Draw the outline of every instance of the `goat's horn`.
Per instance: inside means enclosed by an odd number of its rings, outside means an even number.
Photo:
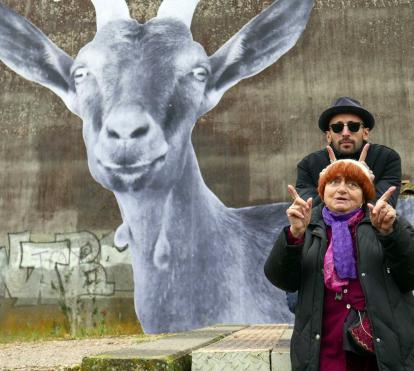
[[[98,30],[106,24],[111,21],[123,19],[130,19],[129,8],[124,0],[91,0],[95,8],[97,29]]]
[[[194,12],[199,0],[187,0],[189,1],[181,0],[164,0],[158,10],[157,18],[173,18],[181,20],[183,22],[190,28]]]

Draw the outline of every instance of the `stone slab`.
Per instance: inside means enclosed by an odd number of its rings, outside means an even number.
[[[81,370],[97,370],[148,371],[156,370],[177,371],[187,371],[191,370],[191,352],[201,347],[206,346],[221,339],[226,336],[231,334],[246,327],[245,325],[218,325],[174,335],[170,335],[160,339],[150,342],[139,343],[131,349],[120,350],[105,354],[100,354],[90,357],[85,357],[82,362]]]
[[[271,353],[271,371],[291,371],[290,350],[290,342],[292,335],[293,331],[293,327],[288,327],[290,328],[285,329],[276,345],[273,349]]]
[[[241,330],[217,342],[192,352],[192,371],[244,371],[253,370],[257,371],[286,370],[290,370],[289,347],[292,330],[288,324],[280,324],[276,325],[255,325]]]

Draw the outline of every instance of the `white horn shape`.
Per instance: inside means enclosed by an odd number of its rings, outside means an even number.
[[[111,21],[123,19],[130,19],[129,8],[124,0],[91,0],[95,8],[96,18],[97,30],[101,29],[104,25]]]
[[[185,23],[189,29],[190,28],[194,12],[199,0],[164,0],[160,6],[158,11],[157,18],[173,18],[178,19]]]

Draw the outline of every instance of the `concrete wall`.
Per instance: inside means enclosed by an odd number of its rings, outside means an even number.
[[[34,331],[46,335],[50,334],[61,335],[68,333],[78,335],[85,331],[92,333],[111,333],[140,332],[133,307],[133,287],[130,248],[121,249],[114,246],[112,233],[99,237],[92,233],[85,231],[66,233],[58,233],[51,237],[43,236],[40,242],[27,231],[19,233],[9,233],[7,247],[0,248],[0,334],[8,338],[17,333],[24,334]]]
[[[414,0],[319,0],[316,4],[310,23],[296,47],[274,65],[256,77],[245,81],[226,94],[218,107],[199,122],[193,137],[207,183],[228,205],[241,205],[284,200],[288,200],[286,185],[295,180],[295,165],[305,154],[322,147],[325,139],[317,127],[318,116],[337,96],[348,95],[357,98],[376,116],[377,124],[372,133],[372,141],[393,147],[402,155],[403,175],[414,180],[413,144],[414,134],[412,123],[414,111]],[[195,18],[196,38],[206,45],[206,38],[219,37],[220,42],[207,43],[210,52],[244,23],[249,12],[251,8],[241,2],[234,15],[208,19],[214,31],[203,36],[196,31],[203,30],[203,19]],[[221,8],[215,7],[216,14],[226,14],[224,1]],[[227,33],[226,23],[236,25]],[[218,35],[224,29],[224,35]]]
[[[309,25],[296,47],[274,65],[259,75],[241,83],[226,94],[217,108],[200,119],[194,131],[193,140],[206,183],[229,207],[288,200],[286,186],[295,180],[295,165],[304,155],[323,146],[324,139],[316,124],[319,114],[336,96],[347,95],[360,99],[378,120],[371,139],[394,148],[402,155],[404,178],[414,180],[413,145],[414,134],[410,120],[414,115],[414,0],[318,0]],[[49,330],[52,318],[74,332],[81,322],[94,327],[111,316],[111,321],[123,322],[126,328],[137,329],[132,306],[132,282],[129,263],[129,250],[119,251],[113,245],[111,232],[120,224],[121,219],[113,196],[92,180],[87,168],[80,121],[49,91],[26,81],[0,65],[0,221],[0,331],[14,331],[19,326],[30,330],[43,321]],[[80,48],[93,37],[95,27],[93,8],[88,0],[6,0],[6,4],[27,17],[70,55],[75,56]],[[200,1],[193,23],[194,38],[211,54],[269,2],[261,0]],[[154,16],[160,1],[130,1],[131,14],[141,22]]]

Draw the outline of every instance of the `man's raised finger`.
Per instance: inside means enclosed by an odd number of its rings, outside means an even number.
[[[326,147],[330,161],[330,163],[332,163],[336,161],[337,160],[333,150],[330,145]]]
[[[363,148],[360,155],[359,160],[361,162],[365,162],[366,157],[369,149],[369,143],[366,143]]]

